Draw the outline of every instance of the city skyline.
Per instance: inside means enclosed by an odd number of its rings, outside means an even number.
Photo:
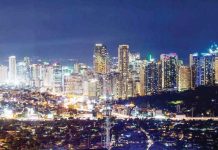
[[[2,10],[0,13],[2,19],[0,33],[0,51],[1,59],[5,59],[10,55],[15,55],[19,58],[24,56],[35,56],[51,58],[74,58],[86,63],[92,64],[91,57],[93,53],[93,45],[96,43],[105,43],[111,56],[117,56],[117,48],[119,44],[126,44],[130,45],[130,51],[136,52],[137,51],[141,53],[142,57],[146,55],[151,54],[157,58],[162,53],[166,53],[175,52],[188,64],[188,55],[197,51],[204,51],[212,43],[218,41],[217,32],[218,23],[215,18],[218,10],[216,9],[218,5],[217,1],[169,1],[165,2],[139,1],[136,2],[130,1],[67,1],[63,3],[56,1],[49,2],[47,1],[28,1],[25,0],[17,2],[1,1],[1,6]]]
[[[0,150],[31,149],[39,150],[43,149],[78,150],[82,149],[109,150],[143,150],[200,149],[211,150],[218,149],[218,34],[218,0],[99,0],[21,0],[17,1],[11,0],[0,0],[0,135]]]

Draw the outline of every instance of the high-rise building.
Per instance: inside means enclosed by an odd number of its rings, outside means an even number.
[[[120,90],[122,93],[120,94],[123,96],[119,98],[125,99],[127,98],[128,92],[128,82],[129,66],[129,45],[119,45],[118,50],[118,70],[120,74]]]
[[[218,56],[216,57],[215,58],[215,83],[218,84]]]
[[[62,69],[62,65],[61,65],[57,63],[53,64],[53,82],[54,80],[53,88],[53,92],[57,93],[61,93],[63,90],[63,76]]]
[[[161,54],[160,58],[161,62],[162,72],[162,86],[163,90],[175,90],[177,89],[177,85],[178,69],[178,57],[176,53],[171,53],[169,54]]]
[[[43,77],[42,79],[43,75],[42,70],[43,70],[43,66],[40,64],[32,64],[31,67],[31,84],[33,87],[37,87],[38,88],[42,87],[43,81],[42,83]]]
[[[178,83],[178,91],[182,91],[187,90],[191,88],[191,71],[190,67],[186,66],[180,66],[179,68]]]
[[[194,53],[196,54],[191,54],[190,57],[191,76],[191,84],[192,88],[193,88],[197,87],[201,85],[213,85],[215,82],[215,55],[208,53],[200,53],[202,54]]]
[[[8,67],[3,65],[0,65],[0,84],[6,83],[8,78]]]
[[[53,66],[49,65],[47,65],[46,64],[45,69],[43,73],[43,86],[47,89],[52,89],[54,84],[54,79],[53,74],[54,76],[53,71]]]
[[[132,87],[133,91],[130,91],[134,93],[133,94],[132,96],[138,96],[136,95],[140,94],[140,71],[142,64],[143,66],[143,62],[140,58],[140,54],[138,53],[129,53],[129,81],[133,82],[132,83],[133,89]]]
[[[28,57],[24,57],[24,61],[23,61],[25,64],[25,71],[26,69],[25,74],[25,79],[24,79],[27,85],[31,84],[30,83],[31,75],[31,65],[30,58]]]
[[[26,83],[25,79],[26,73],[27,72],[26,67],[24,62],[18,62],[17,65],[17,79],[21,82]]]
[[[66,95],[81,96],[83,95],[83,83],[82,76],[77,74],[71,74],[73,75],[65,76],[64,77],[64,86],[63,88],[64,92]]]
[[[144,60],[141,65],[140,68],[140,70],[139,75],[140,73],[139,77],[140,85],[140,89],[139,92],[140,90],[139,94],[140,96],[144,96],[145,94],[145,76],[146,78],[145,73],[145,69],[146,61]]]
[[[160,78],[159,72],[160,74],[159,70],[159,67],[160,65],[152,59],[152,60],[146,62],[145,71],[145,91],[146,95],[149,95],[158,93],[160,91],[159,87],[160,85],[160,81],[159,76]]]
[[[109,69],[109,58],[106,46],[102,44],[95,44],[93,59],[94,59],[93,61],[94,71],[99,74],[104,74],[108,73]]]
[[[13,83],[18,81],[16,79],[17,77],[17,70],[16,61],[16,57],[14,56],[10,56],[9,59],[9,75],[8,73],[9,77],[9,82]]]
[[[118,72],[118,57],[110,57],[110,71],[108,72]]]

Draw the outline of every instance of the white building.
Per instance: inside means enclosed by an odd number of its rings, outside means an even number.
[[[9,82],[13,83],[16,82],[17,76],[17,72],[16,61],[16,57],[14,56],[10,56],[9,59],[9,75],[8,73],[9,77]]]
[[[0,84],[2,84],[6,82],[7,82],[8,76],[8,67],[3,65],[0,65]]]

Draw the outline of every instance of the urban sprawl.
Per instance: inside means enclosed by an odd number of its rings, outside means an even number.
[[[25,57],[21,61],[14,56],[10,56],[8,60],[8,65],[0,65],[0,150],[11,149],[58,149],[62,150],[69,149],[104,149],[121,150],[132,149],[136,150],[177,149],[218,149],[218,124],[217,111],[218,101],[217,97],[218,71],[218,45],[213,44],[203,53],[194,53],[189,55],[189,65],[184,65],[183,62],[176,53],[161,54],[159,59],[153,58],[150,54],[147,59],[142,59],[140,53],[132,53],[128,44],[118,45],[118,57],[110,57],[107,47],[103,44],[95,44],[93,52],[93,63],[92,67],[86,64],[71,60],[59,61],[47,61]],[[212,94],[208,92],[208,101],[202,103],[202,92],[192,92],[203,89],[198,87],[211,88]],[[171,93],[175,94],[186,92],[183,99],[173,99]],[[193,102],[186,103],[184,99],[188,97],[187,95],[191,95]],[[205,109],[198,109],[202,104],[205,105]],[[152,101],[152,96],[156,96],[157,101]],[[137,97],[142,103],[137,103]],[[157,97],[161,95],[161,100]],[[169,97],[169,101],[164,100]]]

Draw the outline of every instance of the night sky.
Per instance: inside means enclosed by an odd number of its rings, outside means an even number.
[[[135,52],[137,51],[141,53],[143,58],[150,53],[158,58],[161,53],[176,52],[179,56],[187,62],[189,53],[206,50],[212,42],[218,42],[218,0],[123,0],[13,0],[0,0],[0,56],[1,60],[5,59],[10,55],[17,55],[18,57],[29,56],[37,56],[45,58],[77,58],[80,62],[92,63],[93,48],[95,43],[101,42],[106,44],[111,55],[116,57],[118,44],[126,43],[130,45],[130,50]]]

